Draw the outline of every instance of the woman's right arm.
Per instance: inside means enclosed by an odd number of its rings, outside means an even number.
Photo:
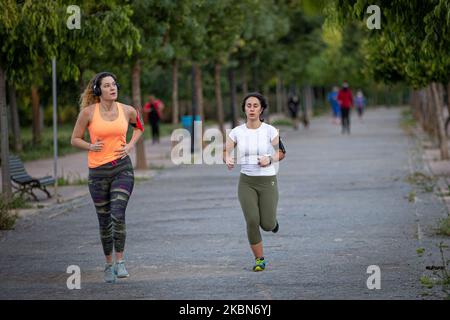
[[[234,168],[234,159],[230,154],[233,150],[235,147],[236,143],[229,137],[226,138],[226,143],[225,148],[223,154],[223,159],[225,163],[230,170]]]
[[[91,151],[91,144],[83,140],[84,134],[87,127],[89,123],[90,115],[88,108],[85,108],[80,112],[73,131],[71,139],[71,145],[77,148]]]

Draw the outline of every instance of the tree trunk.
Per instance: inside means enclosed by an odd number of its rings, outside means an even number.
[[[388,86],[385,90],[385,94],[386,104],[387,108],[390,108],[391,104],[390,97],[390,86]]]
[[[431,135],[431,131],[429,129],[429,113],[430,115],[429,108],[429,92],[428,87],[426,87],[422,89],[423,100],[422,102],[423,120],[422,127],[424,130],[426,132]]]
[[[430,114],[430,97],[428,87],[422,88],[423,92],[423,103],[422,107],[423,113],[423,128],[427,133],[433,137],[431,131],[429,122]]]
[[[309,123],[309,121],[312,115],[313,101],[312,90],[311,86],[307,85],[304,89],[305,103],[303,116],[305,117],[304,121]]]
[[[196,117],[194,117],[198,114],[197,103],[198,105],[198,100],[196,88],[196,84],[195,84],[197,76],[196,77],[197,70],[193,62],[191,69],[191,110],[192,118],[190,127],[191,145],[191,154],[195,154],[195,123]]]
[[[197,105],[196,107],[197,115],[199,115],[201,121],[204,121],[203,102],[202,78],[202,72],[200,67],[198,63],[194,63],[195,73],[195,83],[196,101]]]
[[[410,102],[413,112],[414,119],[419,123],[422,123],[420,106],[420,95],[418,90],[411,90],[411,100]]]
[[[279,75],[277,75],[276,80],[276,111],[277,113],[281,113],[282,107],[282,85],[281,80]]]
[[[39,94],[38,87],[34,85],[31,87],[32,109],[32,113],[33,117],[32,122],[33,144],[39,144],[41,141],[41,121],[40,100]]]
[[[242,92],[244,98],[248,93],[248,83],[246,69],[246,65],[244,60],[242,60],[241,65],[241,74],[242,88]]]
[[[176,59],[173,60],[172,69],[172,124],[178,124],[179,122],[179,117],[180,111],[179,113],[178,92],[178,63]]]
[[[318,100],[316,106],[320,107],[321,106],[323,105],[324,97],[323,88],[321,87],[317,87],[317,98]]]
[[[282,85],[282,96],[281,113],[286,114],[287,108],[288,95],[288,91],[286,87],[285,83],[282,79],[281,83]]]
[[[423,88],[418,91],[419,95],[420,107],[420,109],[421,116],[420,117],[421,121],[420,124],[422,128],[425,128],[426,116],[426,109],[427,103],[426,101],[427,97],[426,92]]]
[[[236,127],[238,123],[238,113],[237,108],[236,93],[235,72],[233,68],[231,67],[228,72],[229,85],[230,91],[230,102],[231,106],[232,124],[232,128]]]
[[[21,134],[20,129],[20,124],[17,106],[16,97],[16,90],[15,85],[14,83],[10,83],[8,88],[9,98],[9,102],[11,114],[13,138],[14,140],[14,151],[17,152],[21,152],[22,150]]]
[[[225,136],[224,123],[224,114],[222,97],[221,86],[221,66],[218,62],[215,65],[215,73],[214,77],[215,81],[215,96],[217,104],[217,114],[219,126],[220,131],[221,131],[223,136]]]
[[[86,85],[85,80],[84,82],[83,73],[84,71],[81,67],[80,69],[80,73],[78,83],[80,90],[79,88],[79,92],[84,92]]]
[[[2,183],[2,194],[4,198],[3,201],[8,202],[10,201],[12,193],[12,189],[10,177],[9,165],[8,161],[9,155],[9,134],[7,114],[6,95],[5,72],[1,65],[0,68],[0,106],[1,140],[1,161]]]
[[[411,104],[414,111],[413,110],[414,116],[414,117],[420,124],[420,99],[419,95],[418,90],[411,90],[412,94],[411,95]]]
[[[445,86],[441,83],[438,83],[438,93],[440,98],[441,112],[442,117],[444,125],[444,132],[445,130],[445,123],[448,116],[450,116],[450,114],[448,114],[448,110],[449,109],[445,108],[446,104],[445,99],[446,90]]]
[[[276,108],[276,101],[273,105],[271,102],[271,95],[270,88],[269,84],[266,83],[262,85],[262,89],[260,93],[267,99],[268,107],[264,112],[262,116],[266,123],[269,123],[270,121],[271,114],[275,114],[276,112],[275,108]],[[276,92],[275,94],[275,101],[276,99]],[[275,106],[271,108],[271,105],[273,106]]]
[[[447,107],[449,118],[450,116],[450,81],[447,85]]]
[[[438,86],[438,84],[434,82],[431,85],[434,97],[435,105],[435,114],[437,126],[438,139],[440,147],[441,155],[441,160],[449,160],[449,154],[447,138],[445,132],[444,125],[444,121],[442,115],[442,96],[438,93],[440,93]]]
[[[252,73],[253,91],[255,92],[259,92],[260,90],[259,85],[258,68],[256,67],[252,67]]]
[[[427,129],[429,133],[435,141],[438,139],[438,131],[437,133],[438,126],[436,114],[436,105],[434,101],[432,85],[431,84],[426,88],[427,94]]]
[[[136,59],[133,66],[132,71],[132,97],[133,105],[140,114],[142,111],[141,90],[140,85],[141,68],[139,59]],[[136,169],[142,169],[140,170],[148,169],[145,152],[144,136],[143,134],[136,144]]]

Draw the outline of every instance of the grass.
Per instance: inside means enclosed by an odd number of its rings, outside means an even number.
[[[439,222],[438,229],[438,233],[439,235],[443,235],[450,236],[450,216],[446,217],[448,218],[443,219]]]
[[[411,202],[415,202],[416,195],[415,191],[411,191],[408,195],[408,201]]]
[[[435,177],[426,175],[426,174],[419,172],[415,172],[407,176],[406,181],[409,183],[415,185],[419,187],[425,192],[432,192],[434,189],[436,182],[437,179]]]
[[[72,179],[64,177],[58,177],[58,186],[62,186],[77,185],[86,185],[88,184],[88,180],[87,179],[79,178]]]
[[[402,110],[401,115],[400,126],[404,129],[408,131],[409,130],[416,126],[416,121],[413,116],[410,108],[409,108]]]
[[[160,137],[170,136],[174,130],[178,128],[182,128],[182,124],[175,124],[177,125],[163,123],[161,124],[160,125]],[[151,129],[150,127],[147,123],[144,128],[144,139],[147,140],[151,139]],[[132,129],[130,128],[127,135],[127,139],[130,139],[132,134]]]
[[[439,242],[438,247],[440,252],[441,262],[442,264],[438,266],[427,266],[426,270],[431,270],[433,277],[432,279],[430,276],[424,275],[419,279],[421,283],[425,288],[430,289],[437,285],[441,286],[442,291],[445,295],[444,299],[450,299],[450,274],[449,270],[450,260],[447,259],[443,250],[449,247],[442,242]],[[422,254],[423,254],[425,250],[424,248],[420,248],[416,250]]]
[[[10,204],[11,209],[24,209],[31,208],[32,206],[28,204],[28,203],[25,198],[18,196],[14,196]]]
[[[425,287],[429,289],[433,288],[434,284],[434,283],[430,278],[426,276],[422,276],[420,279],[421,284]]]
[[[321,116],[326,114],[330,112],[330,107],[327,105],[321,105],[313,108],[313,117]]]
[[[14,228],[15,223],[17,219],[17,213],[13,210],[20,208],[31,208],[22,197],[14,196],[12,200],[8,202],[4,200],[4,198],[0,196],[0,230],[10,230]]]
[[[48,158],[53,156],[53,127],[45,127],[42,132],[40,144],[33,144],[32,137],[32,130],[31,126],[26,128],[21,128],[21,134],[23,149],[23,151],[18,154],[23,161],[33,160],[43,158]],[[73,126],[71,125],[58,125],[58,153],[60,156],[75,152],[78,150],[73,148],[70,142]]]
[[[290,119],[286,119],[282,118],[283,119],[279,119],[275,120],[272,122],[271,123],[272,126],[292,126],[292,121]]]
[[[62,175],[62,177],[58,177],[58,186],[68,186],[87,185],[89,181],[85,178],[81,178],[81,176],[77,173],[70,172],[66,175],[63,170]]]
[[[150,164],[149,167],[149,169],[157,170],[161,170],[165,169],[165,166],[164,165],[160,165]]]
[[[152,179],[149,177],[136,177],[135,175],[134,180],[134,182],[136,183],[147,182],[145,181],[149,181]]]
[[[416,253],[420,256],[422,256],[425,252],[425,248],[421,247],[416,249]]]
[[[445,190],[441,192],[436,192],[436,195],[440,197],[449,197],[450,195],[450,190],[449,186],[447,186],[447,190]]]

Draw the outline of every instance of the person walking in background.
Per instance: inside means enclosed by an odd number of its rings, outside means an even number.
[[[340,114],[340,108],[339,103],[337,99],[338,93],[339,90],[337,86],[333,86],[333,90],[329,92],[327,96],[327,99],[330,104],[332,111],[332,122],[335,124],[339,124]]]
[[[299,108],[299,99],[298,97],[295,93],[291,95],[290,96],[288,100],[288,109],[290,113],[294,130],[298,130],[299,126],[298,114]]]
[[[164,104],[160,99],[156,99],[154,95],[148,95],[148,102],[144,106],[143,110],[146,115],[147,113],[147,118],[151,128],[152,134],[152,144],[159,143],[160,131],[159,125],[162,118],[162,111],[164,108]]]
[[[229,170],[233,169],[235,162],[231,153],[237,145],[237,156],[238,162],[241,166],[241,172],[238,187],[238,198],[246,220],[248,240],[255,259],[253,271],[262,271],[267,267],[263,252],[263,245],[259,227],[266,231],[278,232],[279,226],[276,216],[278,199],[277,171],[274,164],[284,158],[283,146],[279,148],[280,138],[277,129],[263,122],[262,115],[264,111],[268,106],[265,97],[258,93],[250,93],[243,100],[241,107],[246,116],[246,123],[236,127],[230,132],[226,139],[226,144],[223,156]]]
[[[101,241],[106,261],[104,272],[104,280],[111,283],[116,281],[116,277],[123,278],[130,276],[125,267],[124,253],[126,234],[125,211],[134,186],[134,175],[132,163],[129,154],[141,136],[144,130],[139,113],[134,107],[117,102],[119,87],[116,76],[108,72],[101,72],[91,79],[81,97],[81,110],[72,133],[71,144],[75,147],[88,151],[88,164],[89,170],[88,183],[89,191],[93,200],[98,217]],[[133,134],[129,142],[125,141],[129,124],[134,127]],[[84,135],[87,128],[89,132],[90,142],[84,140]],[[113,260],[113,251],[115,251],[115,264]]]
[[[362,121],[362,119],[364,111],[366,104],[366,99],[362,91],[360,90],[358,90],[355,99],[355,104],[356,106],[359,119]]]
[[[341,89],[338,93],[337,99],[339,103],[340,107],[341,118],[342,128],[342,133],[343,135],[346,131],[349,135],[350,133],[350,115],[351,109],[353,106],[353,97],[347,81],[344,81]]]

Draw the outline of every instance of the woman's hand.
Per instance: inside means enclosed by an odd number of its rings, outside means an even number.
[[[226,156],[226,164],[229,170],[233,169],[234,167],[234,158],[230,157],[231,156]]]
[[[96,152],[101,152],[103,148],[104,144],[99,138],[94,144],[90,144],[89,147],[89,151]]]
[[[122,147],[115,151],[117,156],[121,159],[125,158],[130,152],[133,146],[129,144],[122,144]]]
[[[269,156],[262,156],[258,158],[258,162],[259,166],[264,167],[266,167],[270,165],[272,161],[271,157]]]

